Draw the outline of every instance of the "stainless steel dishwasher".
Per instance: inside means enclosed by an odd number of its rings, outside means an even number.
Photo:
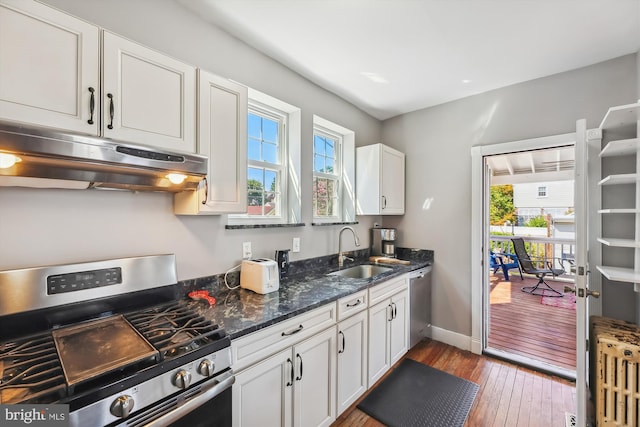
[[[422,339],[431,337],[431,303],[432,299],[431,292],[431,276],[432,266],[428,266],[415,270],[410,273],[410,339],[409,346],[410,348],[419,343]]]

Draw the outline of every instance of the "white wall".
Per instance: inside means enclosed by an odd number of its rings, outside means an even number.
[[[637,73],[635,54],[591,66],[511,86],[389,119],[383,123],[383,141],[407,154],[406,199],[406,214],[402,217],[384,217],[383,225],[399,228],[399,246],[424,247],[435,250],[435,261],[433,273],[433,323],[435,327],[471,336],[471,269],[469,258],[471,239],[471,147],[552,135],[575,132],[576,119],[586,118],[589,127],[597,127],[610,106],[635,102]],[[434,198],[429,210],[422,210],[425,198]]]
[[[558,207],[568,208],[573,206],[574,194],[574,181],[556,181],[554,182],[522,183],[513,185],[513,193],[514,205],[516,208],[529,207],[545,208]],[[546,197],[538,197],[538,187],[546,187]]]
[[[179,279],[186,279],[221,273],[240,262],[242,241],[253,241],[253,257],[273,257],[275,249],[291,248],[293,236],[301,237],[301,253],[291,255],[292,260],[309,258],[338,252],[337,234],[339,226],[311,227],[311,196],[312,115],[316,114],[355,131],[356,145],[366,145],[380,141],[382,123],[209,24],[171,0],[45,0],[49,4],[138,42],[225,77],[230,78],[302,108],[303,156],[302,184],[303,192],[303,217],[306,227],[245,230],[225,230],[226,217],[176,217],[172,211],[172,196],[168,194],[134,193],[111,191],[88,191],[0,188],[0,270],[48,264],[160,253],[176,253]],[[355,227],[364,245],[368,244],[368,231],[376,217],[359,217],[360,224]],[[354,244],[345,239],[347,250]]]

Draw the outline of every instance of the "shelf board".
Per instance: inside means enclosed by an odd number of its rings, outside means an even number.
[[[631,283],[640,283],[640,272],[636,272],[630,268],[613,267],[603,266],[595,266],[607,279],[614,281],[624,282]]]
[[[600,126],[600,130],[604,130],[627,126],[637,123],[640,118],[640,103],[626,105],[613,107],[608,110]]]
[[[630,139],[627,139],[610,141],[602,150],[599,155],[601,157],[608,157],[628,155],[632,154],[636,154],[640,148],[640,138],[634,138]]]
[[[612,185],[631,184],[635,184],[639,179],[639,174],[621,174],[619,175],[612,175],[608,176],[600,181],[597,185]]]
[[[632,208],[625,208],[619,209],[621,208],[617,209],[604,209],[598,210],[599,215],[600,214],[635,214],[640,213],[640,209]]]
[[[640,242],[632,239],[608,238],[597,238],[598,242],[608,246],[615,247],[640,248]]]

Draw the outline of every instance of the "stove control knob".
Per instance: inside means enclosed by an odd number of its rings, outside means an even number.
[[[177,387],[181,389],[186,389],[191,383],[191,373],[183,369],[180,369],[175,375],[173,380],[173,384]]]
[[[215,363],[208,359],[203,359],[200,363],[198,367],[198,373],[203,376],[207,377],[211,377],[214,373],[215,367]]]
[[[134,406],[134,400],[131,396],[127,395],[123,395],[115,399],[111,405],[110,410],[111,414],[117,417],[122,418],[126,418],[131,412]]]

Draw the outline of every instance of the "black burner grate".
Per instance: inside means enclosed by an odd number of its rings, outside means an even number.
[[[63,371],[56,350],[52,336],[48,333],[39,336],[21,339],[0,344],[0,404],[31,403],[55,403],[65,396],[67,390]]]
[[[215,324],[200,315],[182,302],[176,302],[125,315],[126,319],[159,351],[163,359],[170,359],[190,352],[225,337],[225,332]]]

